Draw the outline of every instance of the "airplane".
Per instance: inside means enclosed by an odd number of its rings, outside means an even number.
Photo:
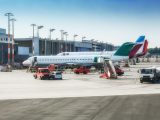
[[[130,60],[132,58],[140,57],[146,55],[148,50],[148,40],[145,40],[139,39],[135,42],[138,43],[134,46],[132,51],[130,52],[129,56]],[[145,38],[144,37],[144,39],[145,39]]]
[[[138,57],[141,57],[147,54],[148,42],[149,41],[145,40],[145,36],[140,36],[136,41],[134,46],[133,46],[132,50],[129,54],[129,60],[134,62],[132,63],[135,64],[136,64],[135,59],[136,61]],[[105,55],[109,57],[110,57],[116,52],[114,51],[104,51],[100,52],[63,52],[56,55],[59,56],[66,56],[81,55],[92,55],[90,54],[95,55]],[[123,51],[122,49],[121,52],[123,52],[124,54],[126,47]],[[128,62],[127,60],[126,62]],[[117,62],[116,64],[118,64]]]
[[[25,66],[32,66],[36,63],[39,66],[46,66],[50,64],[63,65],[83,65],[87,64],[89,65],[98,64],[98,62],[102,57],[108,59],[112,60],[113,62],[117,62],[127,60],[129,59],[129,55],[132,50],[132,49],[135,44],[136,43],[131,42],[128,42],[124,43],[113,55],[113,51],[111,54],[107,54],[95,55],[96,54],[90,55],[80,55],[82,56],[77,55],[69,56],[70,55],[66,56],[34,56],[30,57],[22,63]]]
[[[148,42],[149,41],[145,40],[145,36],[140,36],[136,41],[134,47],[131,49],[134,49],[130,52],[129,57],[129,58],[138,57],[146,54],[147,52]],[[110,57],[114,54],[115,54],[116,51],[102,51],[98,52],[63,52],[56,55],[59,56],[69,56],[73,55],[71,56],[76,55],[100,55],[104,56],[102,55],[110,56]],[[124,53],[126,48],[125,49],[118,52],[123,52],[120,54],[123,54]]]

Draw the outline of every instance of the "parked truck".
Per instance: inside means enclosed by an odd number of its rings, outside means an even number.
[[[138,71],[140,74],[140,83],[146,82],[150,82],[155,83],[160,82],[160,67],[148,67],[150,68],[145,68],[141,69]]]
[[[83,73],[84,74],[88,74],[90,71],[90,69],[85,66],[81,66],[81,67],[74,69],[74,73],[78,74]]]
[[[37,79],[37,78],[42,80],[45,79],[49,79],[58,80],[58,79],[62,80],[62,73],[58,71],[52,71],[52,72],[47,68],[38,68],[37,72],[32,76],[36,79]]]

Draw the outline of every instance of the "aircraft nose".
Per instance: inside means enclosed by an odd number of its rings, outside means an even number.
[[[22,64],[25,66],[30,66],[31,64],[32,63],[28,60],[25,60]]]

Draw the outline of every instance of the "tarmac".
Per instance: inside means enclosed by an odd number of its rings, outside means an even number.
[[[91,73],[87,75],[77,75],[69,72],[63,73],[63,80],[41,80],[33,78],[33,73],[27,73],[26,70],[15,70],[12,72],[0,72],[0,120],[65,120],[159,120],[160,116],[159,112],[160,110],[160,106],[159,102],[160,98],[160,84],[143,83],[142,85],[139,81],[138,69],[147,67],[156,66],[160,66],[160,63],[151,62],[149,63],[138,63],[137,65],[133,65],[129,68],[123,68],[126,75],[118,77],[118,79],[114,79],[108,80],[99,78],[99,73]]]
[[[133,95],[118,96],[84,97],[62,98],[39,99],[9,100],[1,100],[0,103],[0,120],[159,120],[160,116],[159,112],[160,110],[160,97],[159,93],[154,95]]]

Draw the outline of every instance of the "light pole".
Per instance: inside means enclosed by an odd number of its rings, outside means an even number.
[[[37,26],[37,40],[39,41],[40,37],[39,36],[39,30],[43,28],[45,26],[39,25],[41,26]],[[39,50],[39,45],[38,47],[38,52]],[[38,42],[38,43],[39,43],[39,42]]]
[[[82,39],[82,41],[87,37],[83,36]]]
[[[32,44],[32,55],[33,57],[35,53],[34,48],[35,47],[34,44],[34,29],[36,25],[37,24],[31,24],[31,25],[33,29],[33,33]]]
[[[61,40],[64,40],[64,35],[63,37],[64,33],[64,30],[60,30],[61,34]]]
[[[67,42],[68,33],[66,32],[64,32],[64,34],[66,38],[65,38]]]
[[[104,49],[104,45],[102,40],[100,43],[101,43],[101,51],[106,51]]]
[[[58,38],[54,39],[58,42],[57,49],[58,47],[57,51],[58,49],[57,53],[60,53],[61,51],[61,49],[60,42]]]
[[[10,64],[10,40],[11,42],[10,37],[10,16],[15,16],[11,13],[7,13],[4,15],[8,17],[8,64]]]
[[[76,51],[75,44],[76,37],[79,35],[75,34],[74,34],[73,38],[74,40],[74,53]]]
[[[94,50],[96,49],[93,49],[94,45],[93,42],[94,44],[94,39],[91,39],[92,47],[92,50]]]
[[[50,34],[50,38],[51,44],[51,54],[53,54],[53,42],[51,40],[52,39],[51,34],[55,29],[51,29],[49,30]]]
[[[43,28],[45,26],[37,26],[37,36],[39,40],[39,30]]]
[[[52,38],[51,37],[51,33],[56,30],[54,29],[50,29],[50,41]]]
[[[68,33],[66,32],[62,33],[64,34],[66,38],[65,43],[65,52],[67,52],[67,41]]]
[[[67,40],[69,34],[67,32],[66,34],[66,53],[68,51]],[[70,49],[70,48],[69,47],[69,49]]]
[[[17,20],[13,18],[14,19],[10,19],[10,20],[12,23],[12,65],[14,65],[14,22]]]
[[[97,46],[99,50],[99,45],[98,40],[95,40],[95,51],[97,51]]]
[[[76,34],[74,34],[73,38],[75,42],[75,38],[79,35]]]
[[[64,37],[63,39],[64,30],[60,30],[61,34],[61,41],[63,41]],[[63,50],[63,42],[61,42],[60,47],[62,53]]]

